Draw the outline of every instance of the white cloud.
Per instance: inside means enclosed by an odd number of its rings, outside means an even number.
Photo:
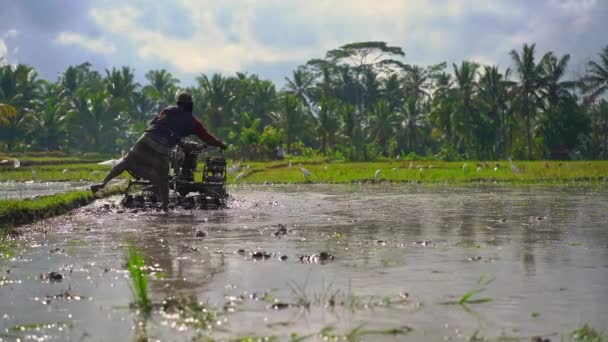
[[[0,39],[0,58],[2,58],[2,60],[0,60],[0,65],[8,64],[7,63],[7,54],[8,50],[6,45],[3,40],[4,39]]]
[[[205,1],[201,0],[176,0],[170,4],[145,0],[107,0],[96,4],[88,13],[101,36],[110,38],[123,49],[113,55],[114,62],[123,63],[126,58],[144,63],[147,68],[159,64],[181,74],[195,74],[212,71],[230,72],[247,70],[254,72],[261,64],[267,70],[279,65],[283,68],[290,65],[296,66],[311,58],[322,57],[327,50],[355,41],[380,40],[403,48],[406,53],[405,62],[425,65],[445,61],[458,63],[462,60],[475,60],[482,63],[500,64],[505,68],[510,62],[507,51],[520,48],[523,43],[538,43],[539,53],[562,46],[569,47],[589,28],[588,24],[599,2],[595,0],[494,1],[480,0],[381,0],[324,0],[302,1],[266,0],[265,1],[239,0]],[[57,40],[64,45],[76,45],[105,55],[114,52],[117,48],[103,39],[95,39],[74,33],[63,32]]]
[[[18,33],[19,32],[15,29],[10,29],[2,36],[5,38],[13,38],[17,37]]]
[[[97,39],[88,37],[84,35],[76,33],[68,32],[63,32],[58,35],[57,40],[58,43],[64,45],[73,45],[81,47],[93,52],[106,55],[114,53],[117,50],[114,44],[102,38]]]
[[[147,28],[141,23],[142,15],[134,7],[127,5],[106,9],[93,9],[91,14],[96,23],[105,31],[124,38],[128,41],[129,46],[134,46],[139,57],[149,61],[159,60],[170,63],[181,72],[191,73],[212,70],[231,72],[241,70],[246,64],[260,62],[270,63],[288,60],[298,60],[303,58],[305,54],[301,51],[285,51],[259,44],[251,34],[251,13],[244,5],[242,10],[235,11],[234,15],[238,17],[238,24],[230,29],[239,36],[237,42],[232,41],[229,32],[224,32],[217,23],[211,10],[200,5],[194,1],[184,1],[184,5],[190,12],[195,29],[189,37],[185,38],[170,37],[152,28]]]

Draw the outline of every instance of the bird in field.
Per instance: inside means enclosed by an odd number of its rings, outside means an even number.
[[[121,159],[108,159],[110,160],[103,161],[97,164],[100,165],[108,165],[113,167],[119,163]]]
[[[311,177],[312,175],[310,171],[303,167],[300,168],[301,171],[305,178],[306,177]]]
[[[235,178],[235,180],[238,180],[244,177],[246,173],[244,172],[240,172]]]
[[[511,158],[509,158],[510,167],[513,172],[518,174],[522,172],[518,169],[518,168],[513,162]]]
[[[381,174],[381,170],[379,169],[378,169],[375,171],[374,178],[377,179],[379,178]]]
[[[19,168],[21,165],[20,161],[18,159],[14,159],[13,162],[14,169],[15,168]]]

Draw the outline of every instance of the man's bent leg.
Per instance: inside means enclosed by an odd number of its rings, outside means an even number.
[[[126,158],[124,158],[110,170],[102,182],[91,186],[91,191],[94,193],[98,192],[98,191],[106,186],[109,181],[118,176],[123,172],[126,170],[127,162],[126,163]]]

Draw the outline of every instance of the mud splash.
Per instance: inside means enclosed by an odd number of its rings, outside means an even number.
[[[372,341],[385,340],[437,340],[445,338],[515,337],[527,339],[536,336],[558,340],[584,323],[600,328],[608,325],[608,223],[608,196],[605,190],[564,187],[461,187],[305,185],[232,188],[229,209],[217,211],[178,210],[169,214],[125,210],[116,205],[121,198],[100,201],[67,215],[22,228],[22,235],[0,261],[0,338],[105,339],[123,340],[127,336],[166,340],[211,337],[277,336],[287,341],[293,333],[311,340],[349,336]],[[130,305],[134,300],[126,265],[127,245],[135,245],[143,254],[149,279],[149,295],[156,308],[146,321]]]

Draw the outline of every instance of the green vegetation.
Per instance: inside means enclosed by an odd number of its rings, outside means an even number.
[[[0,152],[11,154],[19,152],[52,151],[56,154],[94,156],[99,153],[116,156],[129,149],[160,109],[174,103],[175,90],[184,89],[193,93],[197,114],[214,134],[231,144],[229,154],[234,159],[263,160],[271,158],[277,145],[284,146],[288,156],[316,156],[354,161],[368,161],[383,157],[414,154],[448,160],[553,159],[608,159],[608,102],[605,97],[608,87],[608,47],[598,47],[598,55],[589,57],[587,69],[580,79],[567,79],[570,56],[539,51],[534,44],[525,44],[509,52],[512,64],[506,69],[470,61],[423,66],[408,64],[403,49],[381,41],[351,43],[331,50],[295,68],[282,89],[254,74],[238,73],[234,75],[200,75],[193,86],[184,85],[166,69],[147,71],[145,84],[136,83],[134,69],[127,66],[98,72],[88,63],[68,67],[55,81],[40,80],[32,67],[20,64],[0,66]]]
[[[0,169],[0,178],[3,181],[78,181],[82,180],[93,181],[99,181],[103,179],[106,173],[110,170],[110,166],[104,165],[99,165],[95,163],[71,163],[67,164],[41,165],[25,167]],[[127,177],[127,172],[122,175]]]
[[[473,162],[449,162],[434,160],[388,160],[369,162],[351,162],[318,158],[297,158],[291,161],[253,162],[238,162],[241,168],[227,179],[229,184],[297,183],[340,183],[363,182],[409,182],[461,184],[481,182],[518,183],[522,184],[587,182],[592,183],[604,182],[608,176],[608,161],[514,161],[521,173],[516,173],[510,168],[509,161]],[[87,164],[65,164],[0,170],[1,180],[12,181],[100,181],[109,169],[107,165]],[[308,170],[312,176],[304,176],[301,168]],[[129,173],[123,173],[122,178],[130,178]],[[32,170],[36,170],[36,175],[32,176]],[[198,169],[202,171],[202,163]],[[376,177],[376,170],[380,171]],[[229,166],[236,164],[232,162]]]
[[[571,333],[571,337],[573,341],[580,342],[603,342],[608,341],[608,336],[600,332],[599,332],[586,324]]]
[[[118,193],[123,189],[121,186],[115,186],[102,191],[94,195],[89,191],[77,191],[61,194],[52,195],[29,199],[21,200],[8,199],[6,200],[0,200],[0,231],[11,227],[36,221],[65,213],[75,208],[91,203],[94,199],[103,197]]]
[[[127,265],[131,277],[132,285],[131,286],[134,298],[134,306],[138,308],[146,317],[151,313],[152,307],[148,294],[148,276],[145,270],[145,264],[143,256],[134,246],[130,245],[128,249]]]
[[[481,182],[518,183],[524,184],[541,183],[560,183],[583,182],[596,183],[605,181],[608,174],[608,162],[601,161],[591,162],[514,162],[521,173],[515,173],[510,167],[508,161],[491,162],[487,163],[463,162],[417,161],[392,161],[359,163],[347,162],[315,162],[292,163],[290,167],[288,162],[276,163],[249,163],[249,170],[239,171],[229,177],[228,184],[285,183],[305,183],[309,182],[322,183],[380,182],[384,181],[395,182],[418,182],[434,184],[461,184]],[[305,168],[312,176],[305,176],[300,168]],[[245,173],[236,179],[240,172]]]

